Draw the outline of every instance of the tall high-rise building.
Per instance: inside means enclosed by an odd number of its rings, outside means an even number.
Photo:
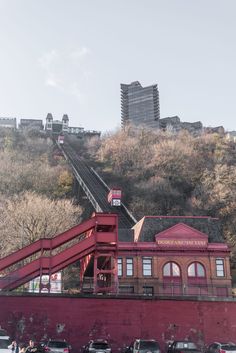
[[[156,84],[146,87],[142,87],[138,80],[129,84],[121,84],[121,122],[122,128],[130,124],[134,126],[158,127],[158,121],[160,117],[159,98],[159,92]]]

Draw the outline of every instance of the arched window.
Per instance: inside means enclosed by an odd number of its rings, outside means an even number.
[[[169,262],[165,264],[163,268],[163,277],[179,277],[181,276],[180,272],[180,268],[179,267],[176,263],[172,262]]]
[[[206,272],[204,267],[201,263],[197,262],[192,262],[188,267],[188,289],[187,287],[188,294],[193,295],[204,295],[208,293],[207,281]]]
[[[167,262],[163,267],[163,293],[170,295],[174,295],[174,294],[178,295],[181,294],[182,290],[182,281],[180,268],[176,263],[172,262]]]
[[[188,268],[188,277],[194,278],[192,277],[202,278],[206,277],[205,270],[204,266],[201,263],[197,262],[193,262],[195,263],[190,264]]]

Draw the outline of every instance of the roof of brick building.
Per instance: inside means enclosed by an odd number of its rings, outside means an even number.
[[[145,216],[133,227],[134,233],[134,240],[142,242],[155,242],[155,235],[161,232],[170,228],[179,223],[183,223],[207,235],[209,243],[223,243],[224,239],[221,224],[218,218],[205,217],[173,216]],[[131,241],[129,240],[123,240],[124,238],[120,241]]]

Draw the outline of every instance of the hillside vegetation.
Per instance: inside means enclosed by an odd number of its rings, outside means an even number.
[[[142,130],[127,130],[108,134],[100,139],[92,139],[84,141],[73,138],[72,142],[89,163],[95,167],[109,186],[122,186],[124,197],[124,202],[138,220],[145,215],[190,215],[219,217],[222,222],[225,238],[232,249],[233,262],[236,262],[236,144],[217,134],[208,134],[198,137],[194,137],[185,132],[177,135],[168,132],[155,134]],[[43,236],[52,236],[78,223],[82,212],[81,207],[74,204],[72,197],[72,190],[73,178],[63,157],[59,155],[51,140],[42,135],[0,132],[0,193],[1,197],[0,230],[0,239],[3,246],[0,251],[0,255],[4,255]]]
[[[80,207],[74,204],[72,197],[72,191],[73,177],[69,170],[63,157],[59,155],[57,149],[54,148],[52,141],[44,136],[32,131],[21,133],[17,131],[0,130],[0,241],[1,245],[0,250],[0,256],[4,256],[42,237],[51,237],[70,228],[79,222],[80,216],[82,211]]]
[[[100,140],[95,139],[87,143],[87,157],[97,164],[100,173],[110,186],[121,186],[124,192],[125,201],[128,207],[138,220],[145,215],[190,215],[219,217],[222,221],[224,234],[228,242],[233,248],[233,258],[236,254],[236,239],[235,235],[236,227],[236,146],[234,142],[229,141],[224,137],[214,134],[207,134],[200,137],[194,137],[185,132],[176,135],[168,132],[155,134],[142,130],[120,131],[105,136]]]

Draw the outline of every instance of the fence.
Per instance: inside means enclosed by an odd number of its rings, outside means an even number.
[[[145,296],[156,297],[160,296],[175,297],[192,297],[190,296],[199,297],[233,297],[231,286],[222,285],[192,284],[187,285],[183,284],[161,282],[157,280],[150,282],[139,280],[123,283],[117,283],[113,287],[117,288],[116,293],[109,293],[118,296]],[[47,276],[42,276],[41,282],[39,278],[29,282],[15,290],[15,292],[24,292],[39,293],[40,291],[43,293],[79,293],[89,295],[93,295],[94,289],[94,282],[93,278],[87,277],[81,282],[76,284],[76,288],[72,288],[65,291],[61,275],[56,278],[51,278],[49,283]],[[106,285],[109,287],[114,283],[97,280],[97,284],[102,290]],[[5,278],[0,278],[1,282]],[[7,278],[8,282],[11,279]]]
[[[207,297],[232,297],[232,289],[230,286],[222,285],[214,285],[198,284],[194,285],[192,284],[186,285],[173,283],[159,282],[161,281],[152,282],[151,284],[146,281],[139,280],[130,283],[122,284],[118,285],[117,295],[138,296],[175,296],[186,297],[190,296]],[[82,284],[81,289],[82,293],[93,293],[93,278],[85,278]]]

